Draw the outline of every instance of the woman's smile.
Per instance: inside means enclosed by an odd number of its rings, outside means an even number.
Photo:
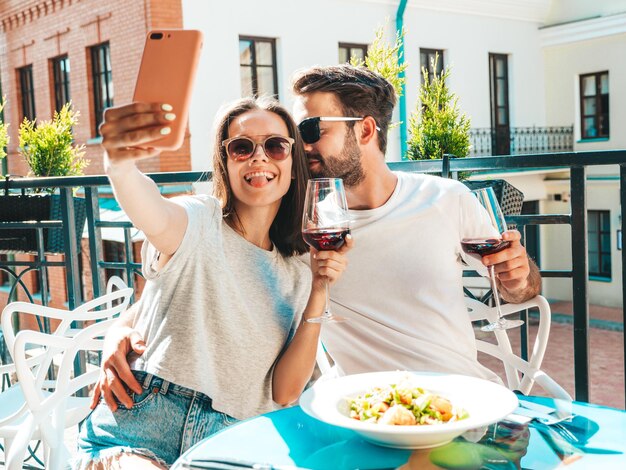
[[[261,171],[256,170],[248,173],[244,175],[244,180],[250,185],[256,188],[260,188],[266,185],[276,178],[276,174],[273,172],[265,170]]]

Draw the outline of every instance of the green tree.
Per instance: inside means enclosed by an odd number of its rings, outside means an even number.
[[[409,64],[400,62],[401,56],[399,52],[403,42],[404,32],[397,32],[394,44],[390,44],[385,38],[385,26],[380,26],[375,32],[375,37],[372,43],[369,47],[365,60],[359,59],[355,57],[351,57],[350,64],[356,66],[364,66],[382,76],[392,84],[398,97],[401,96],[405,78],[403,74]]]
[[[427,69],[422,67],[423,82],[419,90],[419,101],[417,109],[411,116],[409,120],[409,136],[407,157],[414,160],[423,159],[441,159],[445,153],[459,157],[465,157],[469,154],[470,146],[470,119],[458,108],[458,96],[449,89],[447,82],[450,75],[450,68],[446,67],[439,75],[435,74],[431,81]],[[432,69],[436,71],[437,56],[432,64]]]

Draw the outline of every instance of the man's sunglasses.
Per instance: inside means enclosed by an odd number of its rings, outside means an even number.
[[[294,142],[294,138],[279,136],[269,136],[260,141],[255,141],[248,137],[240,136],[224,140],[222,143],[226,150],[227,155],[234,161],[244,161],[250,158],[255,152],[258,145],[261,145],[266,156],[273,160],[280,161],[286,159],[291,153],[291,149]]]
[[[364,119],[364,117],[312,117],[303,120],[298,126],[303,141],[308,144],[312,144],[318,141],[321,136],[319,121],[343,122],[350,121],[360,121]],[[376,129],[380,131],[380,129],[377,125]]]

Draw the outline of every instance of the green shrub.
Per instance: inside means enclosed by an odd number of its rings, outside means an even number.
[[[447,81],[450,75],[450,68],[446,67],[439,75],[435,75],[430,81],[427,69],[421,68],[424,79],[419,91],[419,101],[417,109],[411,116],[409,120],[409,136],[407,157],[414,160],[423,159],[441,159],[445,153],[459,157],[466,157],[470,150],[470,119],[458,108],[458,97],[447,87]],[[436,71],[437,56],[432,66]]]
[[[72,127],[77,124],[79,112],[71,110],[71,103],[66,103],[60,111],[55,112],[52,120],[39,122],[36,126],[35,120],[31,121],[25,118],[19,129],[19,151],[35,176],[75,176],[82,175],[84,169],[88,163],[84,158],[84,145],[76,146],[73,141]]]

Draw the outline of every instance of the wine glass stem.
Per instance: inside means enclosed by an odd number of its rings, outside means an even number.
[[[490,277],[493,295],[494,301],[496,306],[496,310],[498,315],[498,322],[502,321],[500,298],[497,288],[494,265],[491,265],[489,268]]]
[[[329,286],[329,282],[327,278],[325,281],[325,307],[323,316],[329,318],[327,317],[331,317],[330,306]]]

